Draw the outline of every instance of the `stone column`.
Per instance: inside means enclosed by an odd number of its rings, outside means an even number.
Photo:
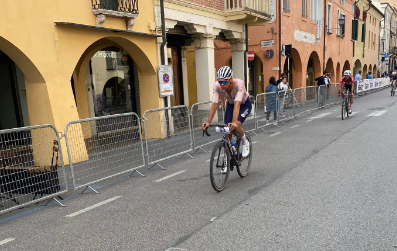
[[[244,81],[244,60],[247,60],[244,56],[245,48],[245,43],[244,39],[231,39],[230,41],[232,53],[232,64],[233,76],[234,78],[238,78]]]
[[[215,78],[216,74],[214,54],[214,42],[215,36],[210,34],[198,34],[193,36],[195,49],[196,78],[197,82],[197,98],[198,102],[205,102],[211,100],[212,96],[213,85],[216,80]]]
[[[188,85],[188,81],[187,64],[187,48],[188,47],[184,46],[182,47],[181,48],[181,55],[182,63],[181,61],[182,67],[182,77],[183,87],[184,103],[185,105],[189,105],[189,97],[188,93],[189,93]]]

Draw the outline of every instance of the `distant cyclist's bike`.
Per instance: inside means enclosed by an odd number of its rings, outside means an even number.
[[[246,136],[249,141],[250,148],[250,152],[248,156],[243,159],[242,154],[241,139],[234,130],[233,133],[234,138],[236,138],[236,142],[233,146],[226,135],[230,134],[228,125],[211,125],[211,127],[216,127],[216,131],[223,134],[222,140],[216,143],[212,151],[210,161],[210,179],[212,187],[218,192],[222,191],[225,187],[225,185],[231,171],[236,167],[238,174],[242,178],[248,175],[248,172],[251,165],[252,155],[252,142],[250,137],[246,134]],[[204,132],[207,136],[211,136],[206,130],[202,132],[204,137]]]
[[[391,96],[394,96],[395,95],[396,87],[395,80],[393,80],[391,85],[391,89],[390,93],[391,91]]]
[[[342,120],[345,120],[345,118],[349,117],[349,112],[350,98],[350,94],[348,90],[344,90],[346,91],[342,92],[344,98],[342,102]],[[346,88],[343,85],[342,89]]]

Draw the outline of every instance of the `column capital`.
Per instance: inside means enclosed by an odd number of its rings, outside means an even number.
[[[230,39],[229,42],[231,44],[231,48],[232,52],[236,51],[237,52],[241,51],[245,51],[245,39],[239,38],[237,39]]]
[[[206,34],[196,33],[198,34],[193,34],[192,37],[194,41],[194,44],[195,48],[214,48],[214,41],[216,36],[212,34]]]

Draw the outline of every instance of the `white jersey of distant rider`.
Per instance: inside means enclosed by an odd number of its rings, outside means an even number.
[[[234,101],[241,101],[243,105],[249,96],[248,92],[246,90],[243,80],[235,78],[233,78],[233,82],[234,84],[233,89],[231,92],[231,96],[230,98],[226,91],[222,90],[221,85],[217,82],[216,81],[213,88],[213,92],[212,103],[218,103],[219,101],[219,94],[222,94],[227,100],[229,104],[234,104]]]

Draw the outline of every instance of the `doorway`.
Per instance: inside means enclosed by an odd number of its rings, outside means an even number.
[[[252,96],[256,97],[257,94],[264,93],[264,83],[263,78],[264,80],[263,71],[263,66],[262,62],[259,57],[255,55],[254,59],[252,61],[248,61],[248,68],[249,72],[248,81],[248,92],[250,96]]]

